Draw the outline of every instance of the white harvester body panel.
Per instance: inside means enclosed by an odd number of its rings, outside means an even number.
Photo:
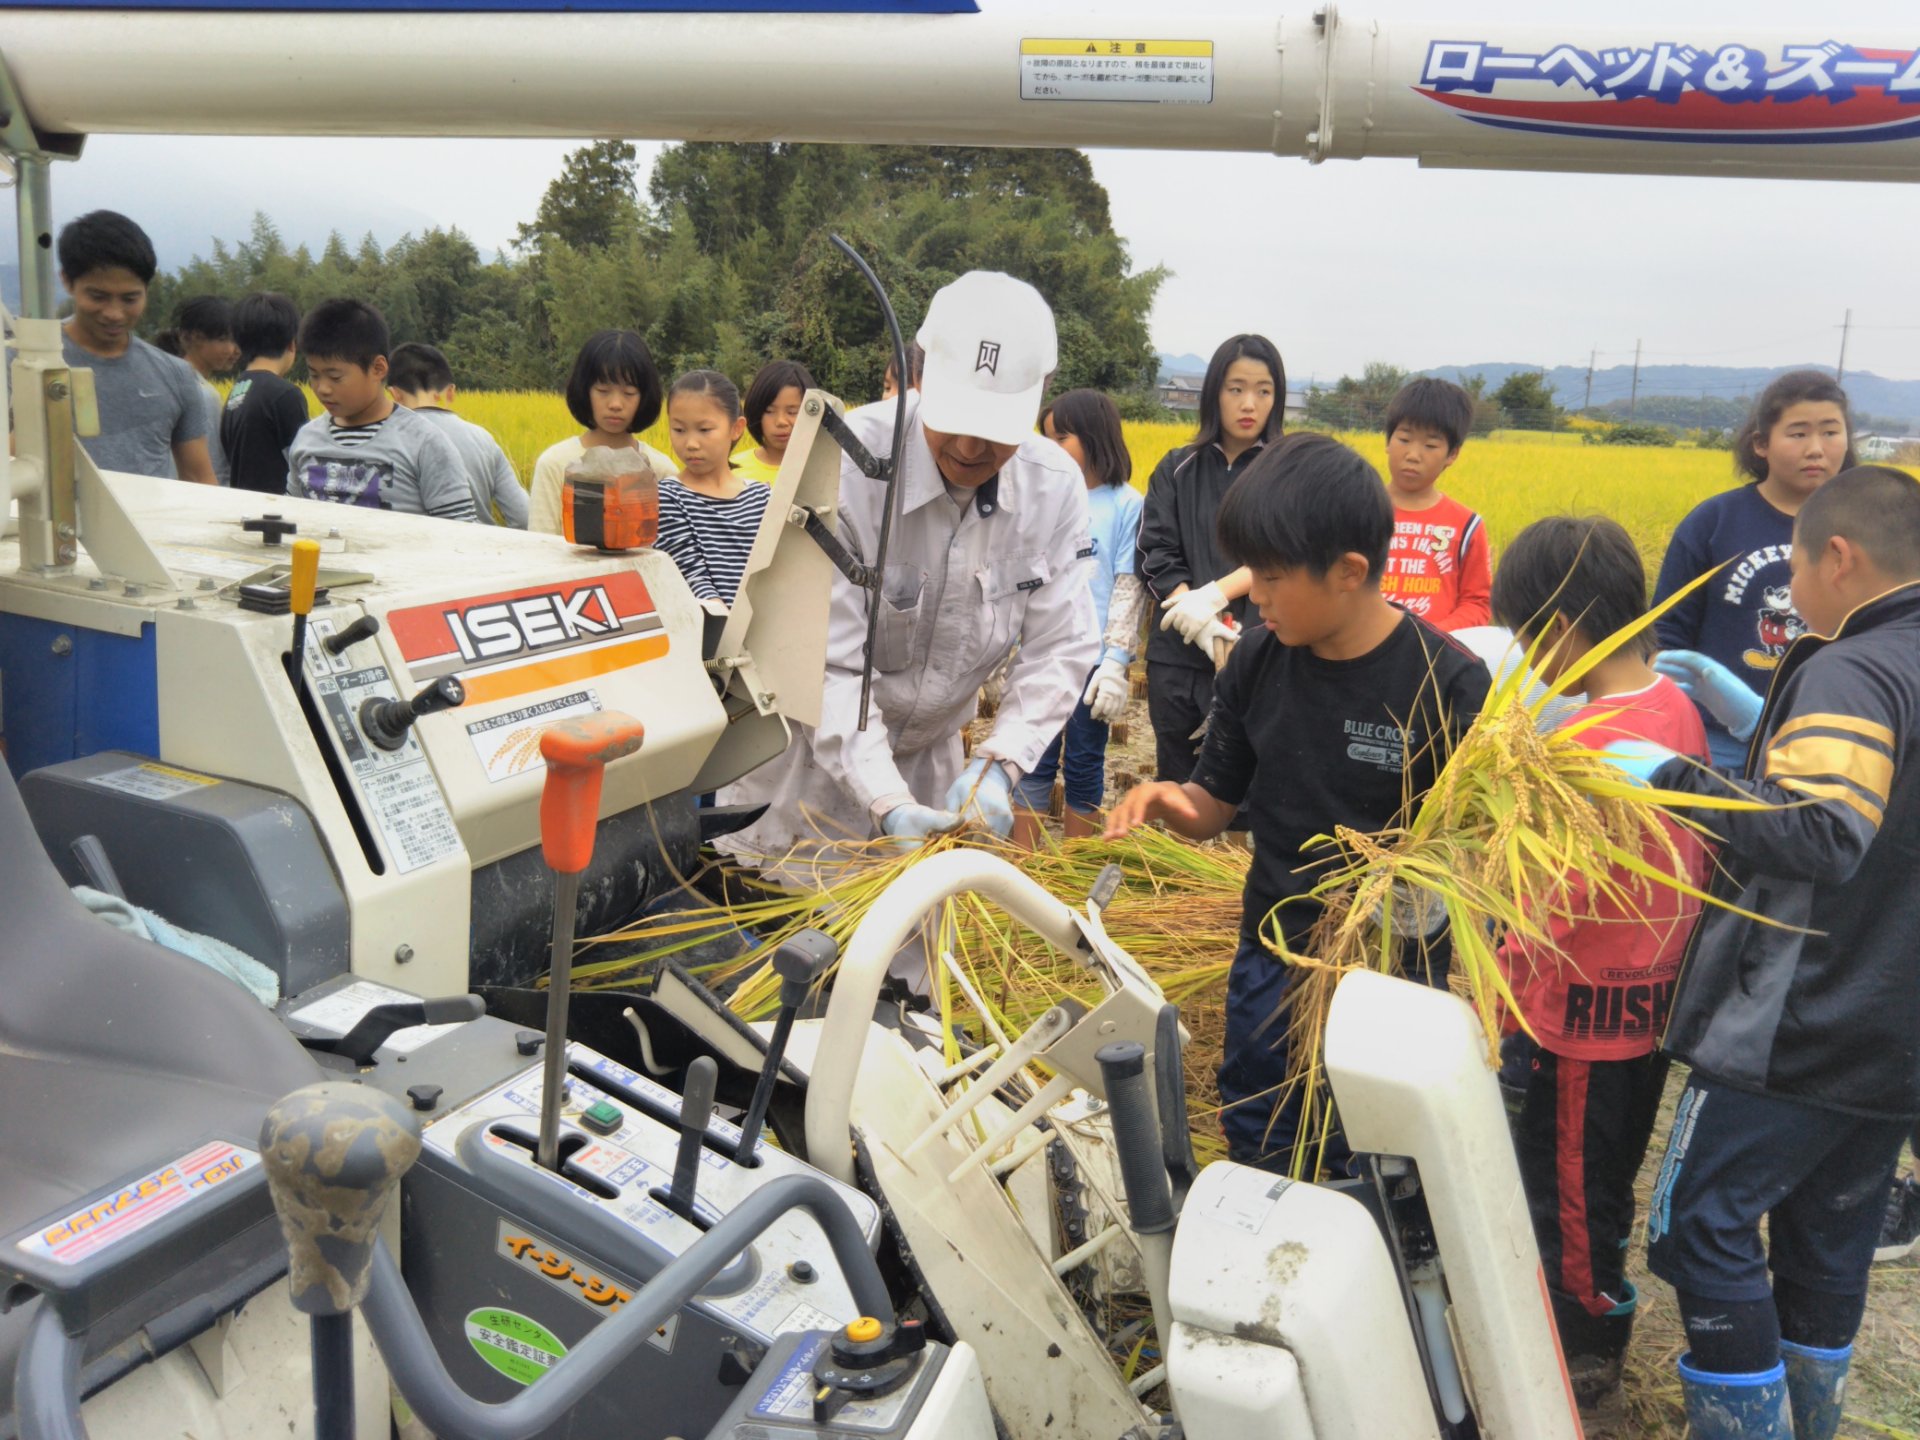
[[[1581,1429],[1557,1340],[1543,1273],[1495,1074],[1487,1062],[1484,1031],[1468,1005],[1444,991],[1363,971],[1347,975],[1336,992],[1326,1028],[1325,1065],[1349,1144],[1357,1151],[1411,1158],[1417,1165],[1445,1275],[1461,1367],[1484,1435],[1490,1440],[1579,1440]]]
[[[1223,1161],[1204,1169],[1187,1197],[1174,1243],[1170,1299],[1175,1333],[1167,1358],[1177,1413],[1192,1436],[1311,1436],[1315,1440],[1431,1440],[1438,1434],[1393,1264],[1378,1226],[1363,1206],[1344,1194]],[[1310,1429],[1294,1428],[1302,1411],[1311,1415]]]

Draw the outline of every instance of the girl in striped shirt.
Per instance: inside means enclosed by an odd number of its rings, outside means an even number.
[[[660,482],[660,526],[657,546],[674,560],[697,598],[732,605],[771,492],[767,485],[741,477],[731,466],[729,456],[745,429],[739,392],[728,378],[713,370],[696,370],[679,376],[669,389],[667,407],[671,445],[682,467],[680,474]]]

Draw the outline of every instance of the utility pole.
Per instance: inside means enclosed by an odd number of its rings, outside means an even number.
[[[1591,395],[1595,363],[1597,359],[1597,346],[1590,351],[1590,358],[1585,377],[1585,394],[1582,408],[1583,412],[1591,407]]]
[[[1637,407],[1637,391],[1642,349],[1642,341],[1637,338],[1636,343],[1629,412],[1629,423],[1633,420]]]
[[[1846,370],[1846,356],[1850,334],[1851,320],[1851,308],[1845,314],[1839,360],[1836,370],[1836,384],[1844,381]]]

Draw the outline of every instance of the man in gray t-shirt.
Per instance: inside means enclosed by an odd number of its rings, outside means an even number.
[[[73,300],[73,313],[63,326],[63,352],[68,365],[92,369],[102,433],[81,442],[100,469],[217,484],[207,445],[207,408],[197,375],[188,364],[135,337],[132,332],[145,310],[148,286],[157,267],[150,241],[136,224],[115,212],[95,211],[72,222],[60,233],[57,251],[63,284]]]

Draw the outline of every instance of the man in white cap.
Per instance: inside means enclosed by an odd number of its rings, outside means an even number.
[[[927,354],[921,387],[908,395],[897,511],[879,595],[834,578],[821,724],[815,732],[799,728],[788,752],[731,788],[729,801],[770,805],[762,821],[721,843],[738,855],[774,859],[807,842],[858,840],[881,834],[912,842],[971,823],[1005,836],[1012,824],[1011,790],[1069,718],[1101,647],[1091,588],[1090,521],[1084,479],[1066,452],[1034,431],[1047,382],[1058,362],[1052,311],[1034,288],[1004,274],[971,271],[935,294],[917,338]],[[864,563],[874,561],[890,488],[842,465],[838,520],[840,540]],[[973,717],[981,684],[1016,644],[1019,650],[991,733],[964,764],[960,734]],[[851,413],[848,426],[874,454],[891,449],[895,406],[888,402]],[[879,605],[870,723],[859,731],[860,690],[869,605]]]

